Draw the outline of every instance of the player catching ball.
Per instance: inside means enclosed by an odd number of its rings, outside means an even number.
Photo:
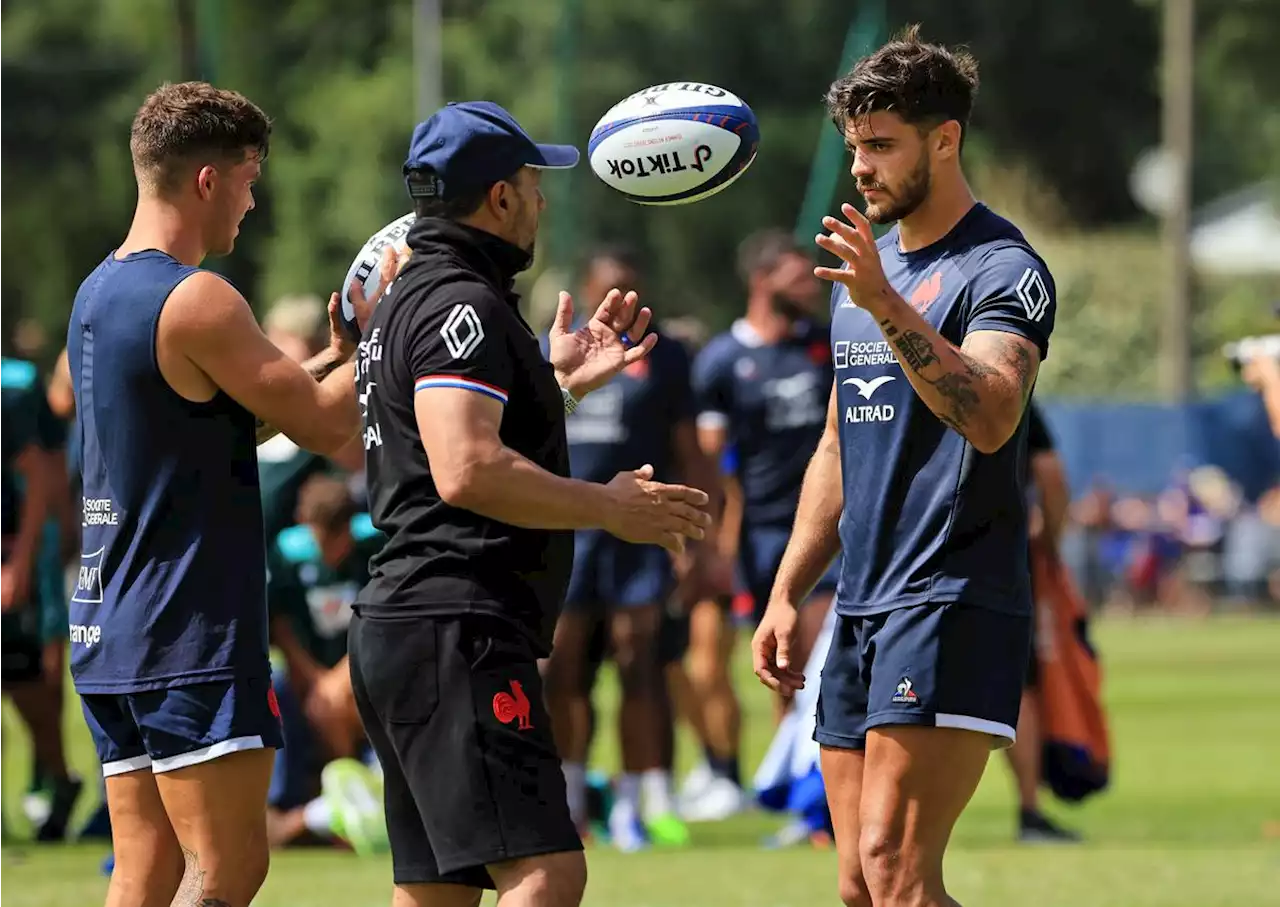
[[[1016,227],[974,199],[961,168],[961,150],[978,81],[976,63],[969,55],[921,41],[914,27],[858,63],[828,91],[827,106],[853,157],[852,173],[866,201],[866,216],[846,203],[843,220],[828,216],[817,244],[838,259],[839,267],[816,267],[815,274],[832,282],[832,350],[835,375],[824,435],[808,468],[792,536],[752,649],[756,672],[771,689],[797,689],[806,681],[790,657],[798,607],[838,550],[843,552],[836,627],[821,679],[816,732],[838,848],[841,899],[850,907],[951,907],[942,879],[943,856],[953,826],[974,792],[992,749],[1013,743],[1032,627],[1025,497],[1026,408],[1055,318],[1054,284],[1045,265]],[[877,242],[870,224],[897,223]]]

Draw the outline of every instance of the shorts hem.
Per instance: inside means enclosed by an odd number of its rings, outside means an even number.
[[[267,748],[262,735],[252,735],[232,738],[190,752],[151,761],[153,773],[158,774],[202,764],[237,752]]]
[[[73,670],[72,680],[75,693],[82,695],[129,695],[190,687],[196,685],[232,682],[251,682],[270,679],[271,675],[270,661],[264,661],[262,672],[246,672],[228,669],[216,669],[203,673],[187,673],[133,681],[113,681],[87,682],[76,680]]]
[[[821,746],[838,749],[855,750],[864,750],[866,746],[866,737],[837,734],[820,730],[814,730],[814,740]]]
[[[461,857],[456,861],[438,861],[439,876],[450,876],[463,872],[481,869],[493,864],[559,853],[582,852],[584,847],[580,839],[572,843],[563,841],[553,842],[532,843],[525,846],[511,846]]]
[[[105,778],[151,768],[153,762],[148,754],[141,755],[103,763],[101,767],[103,776]]]
[[[866,716],[865,723],[867,730],[877,727],[900,725],[961,729],[985,734],[1004,741],[1002,748],[1012,745],[1016,738],[1016,730],[1008,724],[988,719],[950,713],[906,713],[891,711],[883,711]]]
[[[416,865],[404,867],[393,867],[393,884],[399,885],[410,884],[430,884],[438,881],[438,874],[431,867],[424,865]]]
[[[986,734],[997,739],[999,748],[1008,748],[1016,742],[1016,729],[1011,725],[993,720],[969,716],[945,713],[935,714],[935,726],[940,727],[960,729]]]

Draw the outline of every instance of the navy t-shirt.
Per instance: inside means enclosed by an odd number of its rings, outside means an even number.
[[[657,480],[672,481],[672,431],[678,423],[695,418],[695,410],[690,383],[690,361],[685,346],[673,339],[662,339],[646,358],[630,366],[610,382],[585,397],[566,421],[572,476],[590,482],[608,482],[619,472],[652,463]]]
[[[840,532],[844,557],[836,607],[842,615],[866,615],[924,603],[958,602],[1014,613],[1029,613],[1031,605],[1027,558],[1025,485],[1027,416],[1002,449],[983,455],[937,417],[915,392],[872,315],[851,303],[846,289],[837,283],[832,293],[832,346],[837,386],[844,495]],[[901,252],[896,226],[877,242],[890,285],[952,343],[959,346],[970,332],[982,330],[1012,333],[1034,340],[1045,357],[1055,317],[1055,288],[1047,267],[1015,226],[979,203],[943,238],[923,249]]]
[[[794,519],[804,473],[824,430],[832,377],[831,349],[827,327],[805,322],[798,323],[792,335],[778,344],[766,345],[745,321],[736,321],[731,330],[712,338],[694,362],[693,382],[698,408],[698,423],[725,427],[729,444],[736,450],[737,473],[744,495],[743,527],[780,526],[789,529]]]

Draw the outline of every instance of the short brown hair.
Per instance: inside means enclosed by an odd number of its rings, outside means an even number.
[[[259,107],[237,92],[217,88],[205,82],[185,82],[176,84],[166,83],[150,95],[136,113],[131,129],[130,150],[139,183],[164,192],[174,187],[181,167],[203,158],[242,161],[247,151],[266,158],[272,123]]]
[[[828,112],[839,131],[844,132],[849,121],[877,111],[891,111],[918,128],[931,128],[949,120],[958,120],[965,134],[979,83],[977,61],[967,52],[950,50],[944,46],[923,42],[919,36],[919,25],[912,25],[872,54],[858,61],[850,72],[833,83],[825,98]]]
[[[784,257],[795,254],[807,257],[807,253],[796,241],[792,234],[781,229],[771,228],[758,231],[745,238],[738,247],[737,263],[739,274],[744,283],[749,283],[752,275],[761,271],[770,272],[776,268]]]
[[[349,528],[351,519],[356,515],[357,508],[345,483],[336,476],[321,473],[308,477],[299,490],[295,518],[299,524],[319,526],[331,531]]]

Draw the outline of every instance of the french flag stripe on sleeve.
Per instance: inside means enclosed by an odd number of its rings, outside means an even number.
[[[467,377],[447,375],[436,375],[417,378],[414,388],[415,393],[428,388],[458,388],[478,392],[497,400],[505,405],[508,400],[507,392],[495,386]]]

